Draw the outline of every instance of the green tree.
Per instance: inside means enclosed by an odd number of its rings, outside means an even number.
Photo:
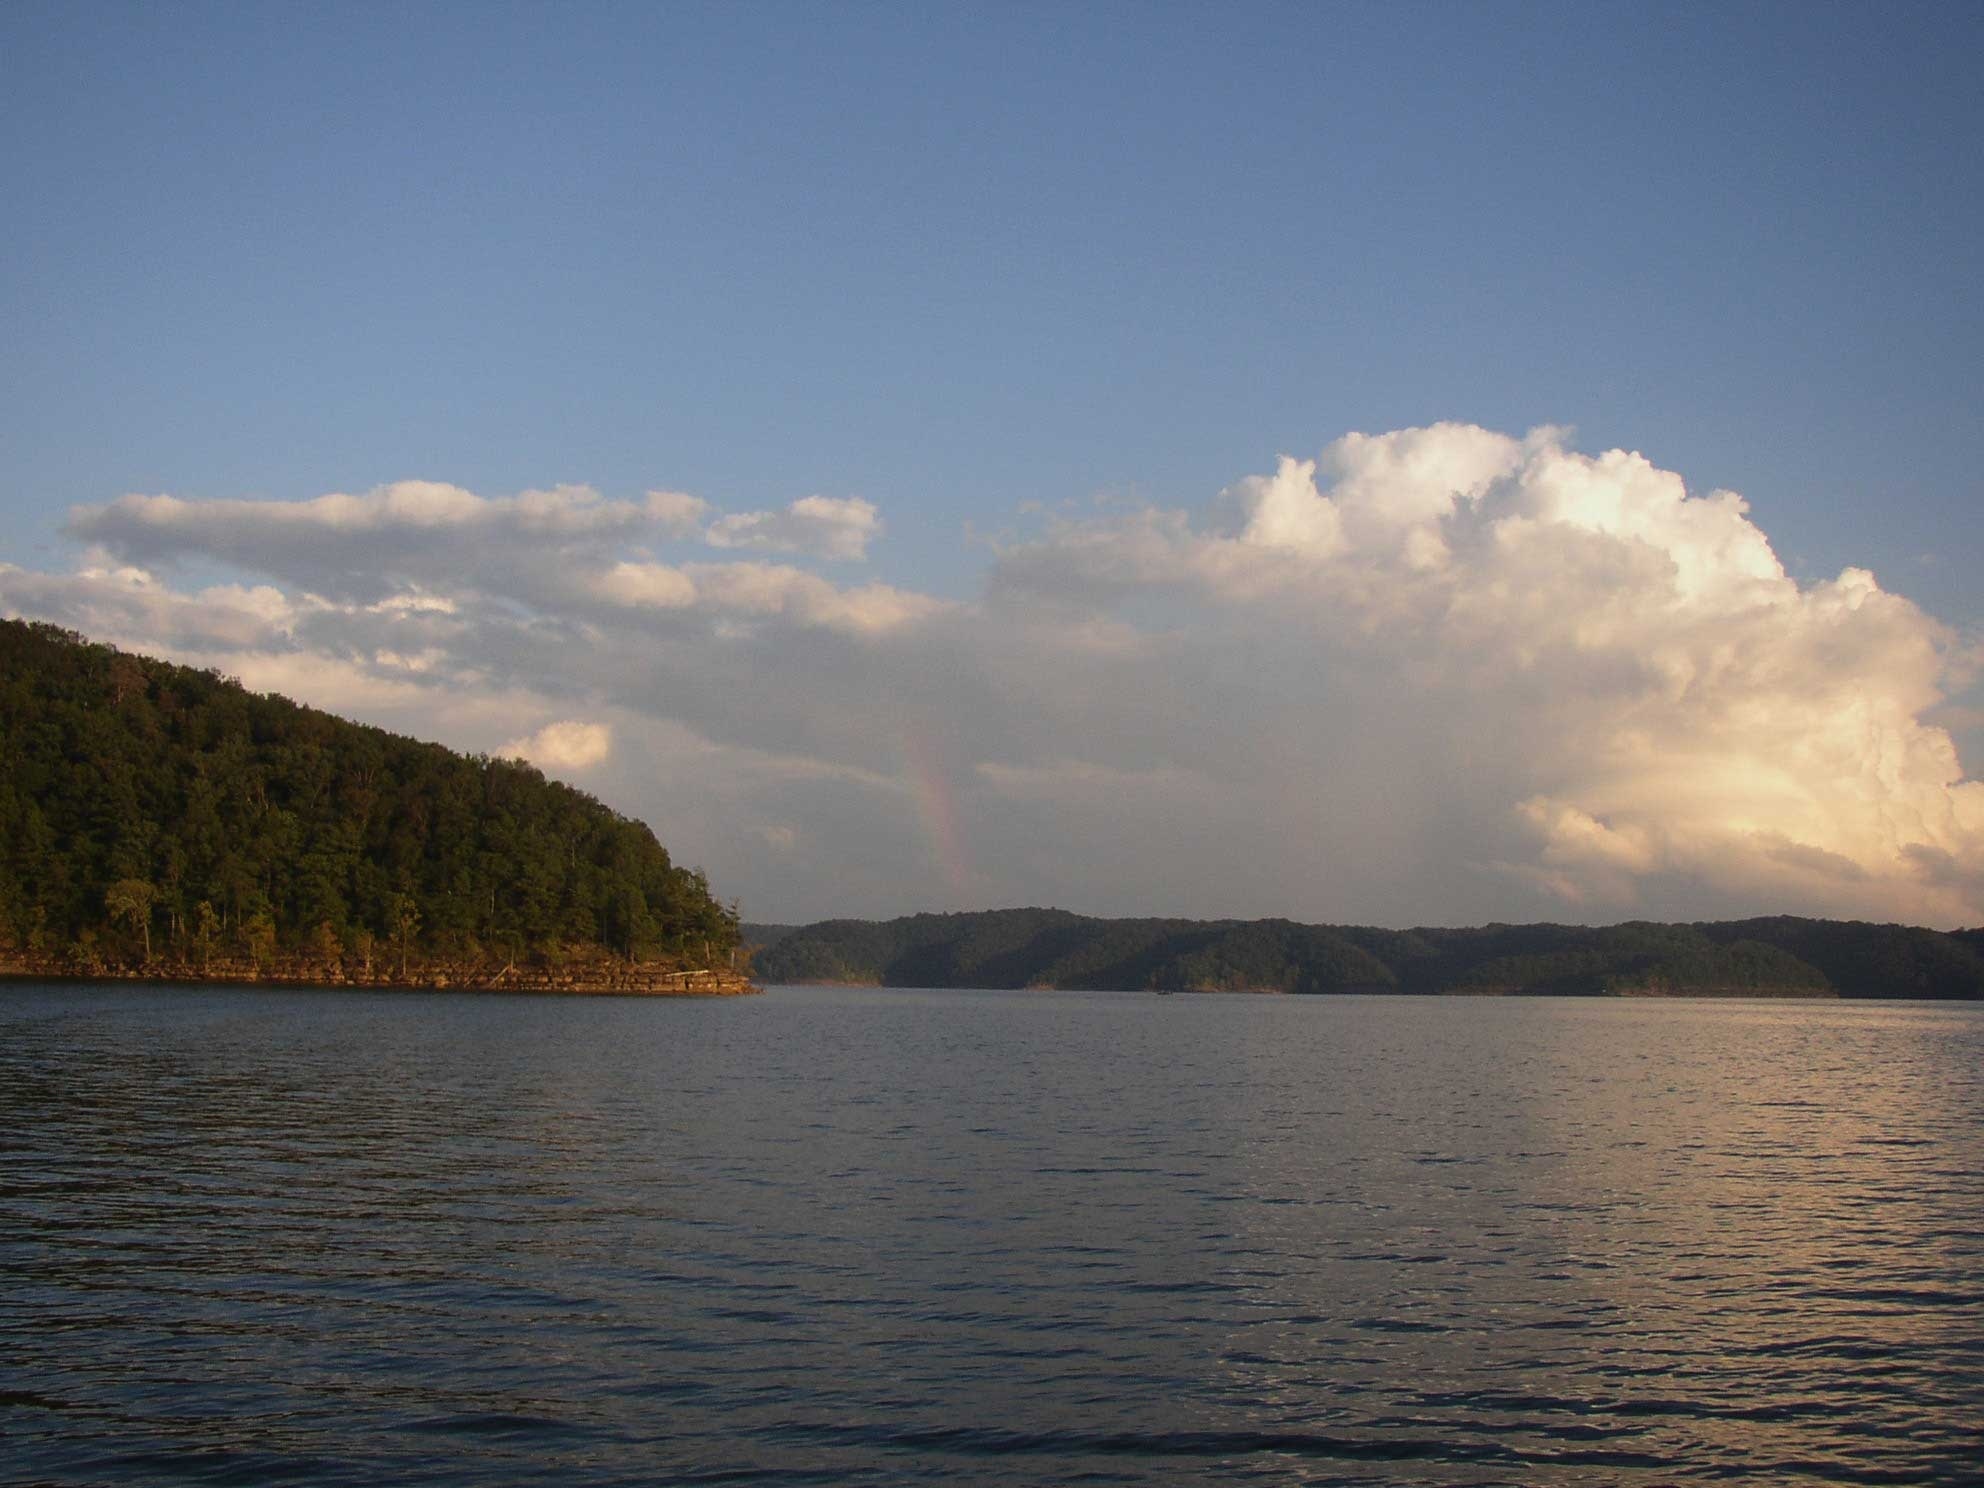
[[[404,980],[407,974],[409,946],[421,923],[421,912],[412,894],[396,893],[389,903],[390,927],[398,946],[400,978]]]
[[[196,939],[200,949],[202,970],[207,970],[210,964],[211,947],[217,924],[217,916],[213,906],[208,900],[201,899],[196,906],[194,918]]]
[[[319,923],[309,938],[309,951],[313,958],[328,968],[340,960],[343,947],[342,939],[332,924],[327,920]]]
[[[209,967],[216,944],[269,960],[279,951],[310,953],[325,923],[359,962],[365,933],[377,936],[374,953],[399,943],[405,968],[423,952],[472,955],[479,947],[545,956],[561,945],[573,956],[723,955],[737,939],[734,924],[713,904],[701,875],[676,866],[648,828],[519,762],[474,758],[342,721],[273,696],[250,694],[226,677],[121,654],[50,626],[0,620],[0,936],[18,951],[74,952],[107,950],[105,930],[128,944],[128,958],[183,955]],[[125,882],[149,887],[148,903],[109,893]],[[166,947],[151,940],[153,920],[171,937]]]
[[[151,908],[157,893],[149,882],[133,878],[124,878],[113,882],[105,892],[105,904],[114,920],[121,920],[143,933],[144,959],[148,964],[151,959],[150,924]]]
[[[265,968],[273,962],[277,939],[276,925],[273,916],[265,909],[257,909],[243,922],[242,933],[249,955],[258,967]]]

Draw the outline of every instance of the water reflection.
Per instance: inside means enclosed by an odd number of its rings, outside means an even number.
[[[1206,1475],[1320,1482],[1669,1482],[1695,1477],[1961,1482],[1976,1461],[1984,1233],[1984,1010],[1942,1006],[1191,998],[809,991],[716,1003],[13,989],[0,994],[1,1322],[0,1425],[39,1482],[204,1478],[486,1483],[549,1474],[641,1483],[714,1473],[885,1482],[1161,1481]]]

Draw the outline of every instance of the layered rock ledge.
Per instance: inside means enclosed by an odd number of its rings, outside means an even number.
[[[659,996],[729,996],[761,991],[744,974],[725,968],[704,968],[602,959],[575,960],[560,964],[433,958],[407,965],[357,964],[280,955],[264,961],[215,957],[203,963],[160,959],[134,964],[84,960],[73,956],[0,951],[0,978],[48,981],[124,981],[155,984],[226,985],[394,990],[437,990],[584,995]]]

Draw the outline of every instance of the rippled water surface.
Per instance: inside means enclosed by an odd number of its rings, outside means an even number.
[[[31,1483],[1183,1482],[1207,1478],[1324,1483],[1980,1482],[1984,1460],[1984,1009],[1973,1005],[1185,997],[775,989],[760,999],[658,1001],[11,986],[0,996],[0,1477]]]

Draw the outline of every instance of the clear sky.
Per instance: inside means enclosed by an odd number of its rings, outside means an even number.
[[[761,919],[1048,901],[1088,910],[1439,921],[1779,910],[1984,921],[1984,742],[1974,664],[1984,627],[1984,88],[1984,11],[1973,5],[37,6],[0,11],[0,603],[467,748],[518,747],[655,828]]]

